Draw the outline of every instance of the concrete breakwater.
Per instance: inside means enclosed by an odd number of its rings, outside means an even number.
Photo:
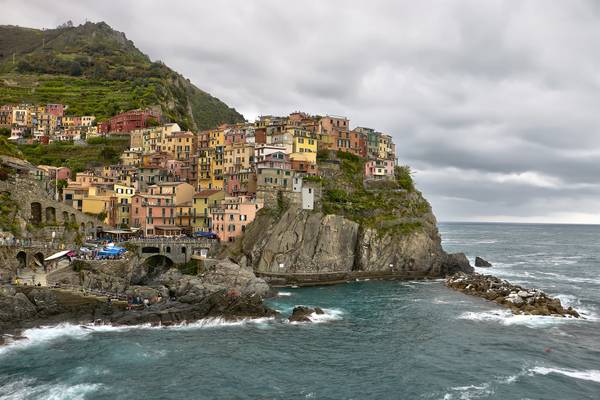
[[[581,318],[579,313],[571,307],[564,308],[559,299],[551,297],[539,289],[524,288],[518,285],[512,284],[505,280],[489,275],[484,275],[475,273],[469,274],[459,272],[447,278],[445,282],[446,286],[467,294],[484,298],[511,309],[514,314],[520,314],[550,316],[569,317]]]

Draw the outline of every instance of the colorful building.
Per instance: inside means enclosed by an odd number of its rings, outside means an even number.
[[[262,204],[255,199],[243,195],[238,197],[226,197],[220,204],[209,208],[209,221],[211,230],[216,233],[221,241],[226,242],[232,242],[238,237],[245,232],[246,226],[255,219],[257,211],[262,208]]]
[[[365,178],[378,179],[390,178],[394,177],[394,161],[386,159],[370,159],[365,164]]]
[[[192,224],[195,231],[208,231],[210,226],[209,219],[209,208],[216,206],[225,198],[225,193],[223,190],[207,189],[208,190],[203,190],[195,194],[193,198],[193,213]]]
[[[131,110],[117,115],[99,124],[99,131],[104,134],[113,133],[127,133],[134,130],[148,127],[151,122],[156,123],[161,120],[161,114],[157,111],[147,109],[145,110],[138,109],[136,110]]]

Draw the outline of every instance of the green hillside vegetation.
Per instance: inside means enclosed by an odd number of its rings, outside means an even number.
[[[414,187],[410,169],[407,165],[395,167],[395,180],[377,182],[365,189],[363,182],[364,163],[363,159],[350,153],[338,152],[337,157],[340,163],[339,173],[332,177],[322,179],[323,191],[323,211],[327,214],[333,214],[342,215],[366,227],[375,228],[381,233],[392,231],[406,234],[422,227],[421,217],[431,211],[430,205]]]
[[[13,157],[22,158],[22,155],[16,146],[8,141],[6,136],[0,135],[0,155],[12,156]]]
[[[38,144],[26,145],[18,145],[19,149],[25,159],[36,165],[40,165],[65,166],[70,168],[73,173],[80,172],[90,168],[118,163],[121,154],[129,145],[129,138],[122,136],[115,136],[106,138],[92,138],[88,140],[86,145],[80,145],[67,142],[53,142],[47,145]]]
[[[104,22],[96,23],[89,22],[77,27],[66,26],[55,29],[41,30],[11,26],[0,26],[0,104],[25,102],[34,103],[61,103],[69,105],[68,115],[95,115],[101,120],[130,109],[160,106],[165,116],[170,120],[178,123],[185,129],[208,129],[224,123],[242,122],[243,118],[239,113],[211,95],[197,88],[186,79],[160,62],[153,62],[120,32],[115,31]]]

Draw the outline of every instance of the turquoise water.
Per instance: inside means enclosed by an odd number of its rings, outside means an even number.
[[[513,316],[491,303],[446,289],[440,281],[388,282],[361,282],[320,288],[280,289],[280,296],[270,303],[286,314],[297,304],[324,306],[328,314],[316,323],[295,325],[273,320],[232,324],[212,321],[174,328],[84,328],[73,325],[27,331],[28,340],[0,349],[0,399],[363,399],[600,399],[600,266],[600,227],[490,224],[440,224],[446,250],[463,251],[471,258],[479,254],[496,265],[487,271],[509,280],[543,289],[577,308],[588,318],[584,321],[534,316]]]

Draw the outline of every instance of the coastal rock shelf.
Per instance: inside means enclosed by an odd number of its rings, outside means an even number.
[[[571,307],[565,309],[562,305],[559,299],[550,297],[541,290],[524,288],[493,276],[474,273],[470,274],[459,272],[447,278],[445,282],[446,286],[467,294],[484,298],[511,309],[514,314],[523,314],[532,315],[570,317],[580,318],[579,313]]]

